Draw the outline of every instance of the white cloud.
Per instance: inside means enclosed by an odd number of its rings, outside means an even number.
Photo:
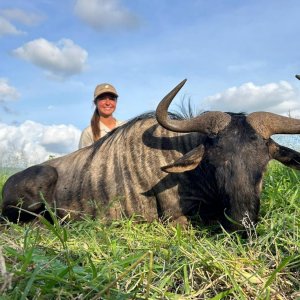
[[[16,89],[8,84],[8,80],[4,78],[0,78],[0,104],[9,101],[18,99],[20,95]]]
[[[47,126],[31,121],[26,121],[18,126],[8,125],[4,123],[0,123],[0,158],[0,165],[14,167],[27,167],[27,166],[40,163],[48,159],[51,154],[57,157],[71,152],[77,149],[81,131],[72,125],[55,125]]]
[[[0,16],[0,37],[6,35],[18,35],[23,34],[25,33],[19,30],[11,23],[6,19]]]
[[[88,55],[87,51],[75,44],[72,40],[68,39],[62,39],[57,43],[51,43],[45,39],[41,38],[29,42],[18,48],[13,50],[13,54],[20,58],[32,63],[37,66],[45,70],[47,75],[56,78],[63,79],[76,74],[80,73],[84,70],[86,62]]]
[[[12,20],[18,22],[22,24],[29,25],[35,25],[40,22],[43,18],[43,17],[34,13],[26,11],[24,11],[20,9],[2,9],[4,10],[0,10],[0,14],[6,18],[7,19]]]
[[[286,81],[281,81],[278,83],[270,83],[262,86],[258,86],[251,82],[242,85],[238,87],[232,87],[222,92],[206,98],[203,103],[209,110],[216,110],[236,112],[247,112],[247,113],[255,111],[267,111],[286,115],[290,113],[293,115],[298,115],[300,111],[300,98],[299,91]]]
[[[138,18],[132,13],[120,5],[119,0],[89,0],[87,5],[87,0],[77,0],[75,4],[74,10],[76,15],[85,22],[96,30],[100,30],[110,28],[130,28],[134,27],[138,25]]]

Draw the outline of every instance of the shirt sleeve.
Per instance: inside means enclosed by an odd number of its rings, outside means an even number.
[[[90,128],[91,127],[86,127],[81,134],[80,141],[79,139],[79,144],[78,148],[80,149],[84,147],[86,147],[94,143],[92,132]]]

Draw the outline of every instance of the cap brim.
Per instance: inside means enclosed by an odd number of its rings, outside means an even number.
[[[114,92],[110,91],[104,91],[99,94],[95,96],[94,100],[98,98],[100,96],[104,94],[111,94],[116,96],[117,98],[118,96],[119,95]]]

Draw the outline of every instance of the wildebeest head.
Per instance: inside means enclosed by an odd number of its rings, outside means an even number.
[[[300,120],[265,112],[255,112],[248,115],[242,114],[227,113],[215,111],[207,112],[188,120],[175,120],[168,118],[168,108],[171,102],[186,80],[184,80],[167,95],[159,104],[156,111],[156,116],[159,124],[170,131],[186,133],[191,132],[199,132],[202,136],[201,142],[198,147],[194,149],[173,163],[161,168],[168,173],[179,173],[189,171],[200,172],[203,183],[199,183],[203,191],[205,200],[211,211],[215,210],[218,219],[229,229],[238,229],[245,222],[257,223],[263,174],[269,161],[275,159],[288,166],[300,169],[300,153],[278,144],[270,138],[272,134],[291,134],[300,133]]]

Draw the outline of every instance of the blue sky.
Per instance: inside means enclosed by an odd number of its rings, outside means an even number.
[[[300,2],[295,0],[255,0],[251,1],[191,0],[187,1],[171,0],[141,0],[137,1],[121,0],[65,0],[60,2],[47,0],[0,0],[0,133],[2,152],[12,148],[28,159],[34,153],[35,160],[42,160],[50,154],[60,155],[76,149],[81,130],[87,126],[93,111],[92,102],[94,88],[98,83],[109,82],[116,87],[120,95],[116,115],[120,120],[126,120],[146,111],[153,110],[164,95],[184,78],[189,79],[176,100],[178,104],[183,97],[189,97],[198,109],[251,112],[261,110],[300,117],[300,82],[293,76],[300,72],[300,29],[299,24]]]

